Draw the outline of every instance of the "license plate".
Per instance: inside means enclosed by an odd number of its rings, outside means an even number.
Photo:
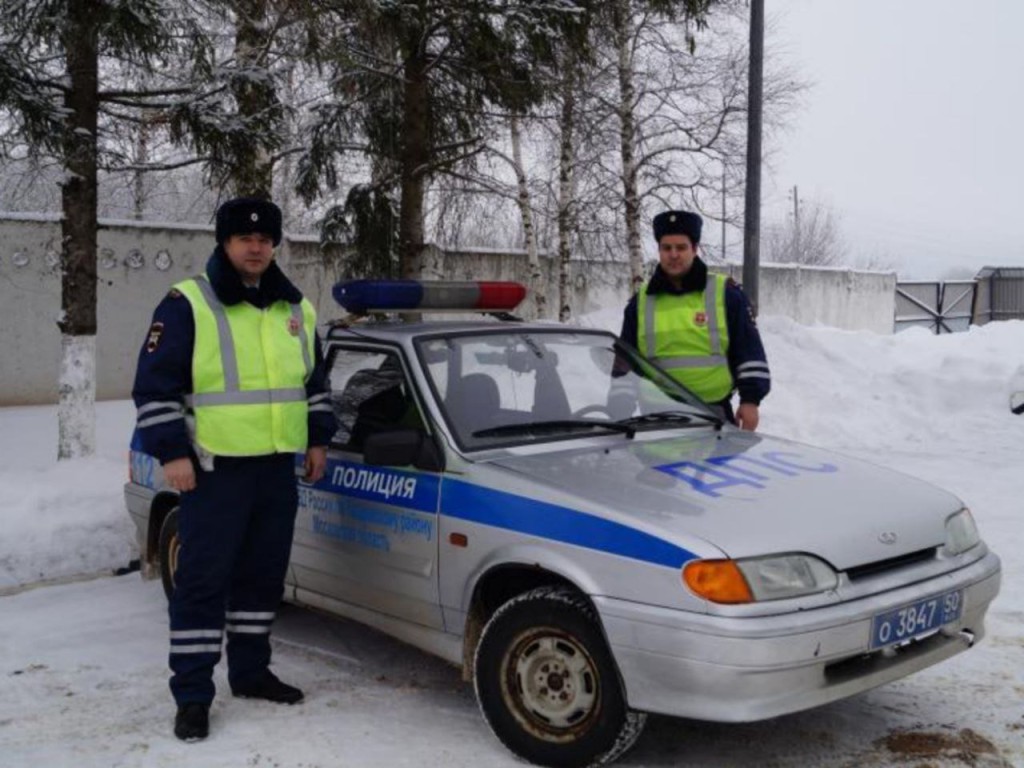
[[[871,648],[879,648],[896,644],[927,634],[959,618],[961,613],[963,593],[958,590],[920,601],[877,615],[873,618]]]

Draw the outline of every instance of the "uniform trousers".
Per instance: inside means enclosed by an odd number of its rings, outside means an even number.
[[[227,637],[228,678],[232,688],[260,676],[270,664],[270,628],[281,599],[293,536],[297,505],[295,453],[252,457],[216,457],[212,472],[196,468],[196,489],[181,494],[179,512],[179,540],[181,545],[175,576],[175,588],[170,601],[170,687],[177,703],[210,703],[214,696],[213,669],[219,660],[225,632]]]

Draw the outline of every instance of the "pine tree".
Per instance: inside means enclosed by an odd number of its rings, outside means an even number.
[[[404,277],[419,277],[424,240],[425,198],[431,179],[457,168],[470,166],[482,150],[493,111],[522,111],[542,98],[545,90],[534,74],[537,64],[553,57],[553,42],[579,14],[579,6],[570,0],[508,2],[495,0],[467,3],[456,0],[414,0],[402,3],[382,0],[313,0],[318,34],[310,34],[310,48],[327,69],[335,98],[318,106],[316,119],[300,162],[299,191],[309,201],[338,187],[340,159],[354,149],[367,156],[371,182],[329,213],[327,224],[336,231],[352,230],[357,216],[366,221],[367,205],[378,211],[398,209],[397,232],[380,232],[375,241],[397,242],[397,270]],[[393,226],[391,216],[376,216],[371,221],[385,227]]]
[[[124,73],[134,68],[147,68],[170,45],[165,26],[168,11],[162,0],[0,0],[0,115],[14,124],[33,154],[57,157],[65,168],[62,182],[61,309],[62,356],[60,382],[58,458],[64,459],[92,454],[95,447],[95,379],[97,216],[97,172],[101,133],[107,121],[103,108],[139,99],[143,94],[106,86],[108,79],[123,82]],[[145,94],[150,97],[166,95],[170,90]]]

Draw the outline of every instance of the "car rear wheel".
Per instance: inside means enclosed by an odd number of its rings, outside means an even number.
[[[474,672],[477,700],[487,722],[498,738],[514,753],[536,764],[558,768],[572,768],[610,762],[628,750],[640,736],[647,715],[628,709],[613,659],[602,634],[593,607],[580,593],[566,587],[546,586],[520,595],[501,606],[484,628],[474,658]]]
[[[166,596],[170,600],[175,584],[174,579],[181,547],[178,531],[178,507],[175,507],[168,512],[163,521],[160,530],[158,548],[159,553],[161,578]]]

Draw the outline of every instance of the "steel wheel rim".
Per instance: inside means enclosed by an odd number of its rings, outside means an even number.
[[[512,713],[523,727],[533,735],[546,741],[559,742],[573,741],[588,730],[599,709],[600,697],[599,676],[596,665],[584,647],[573,637],[553,628],[534,628],[518,635],[503,658],[501,668],[502,695]]]

